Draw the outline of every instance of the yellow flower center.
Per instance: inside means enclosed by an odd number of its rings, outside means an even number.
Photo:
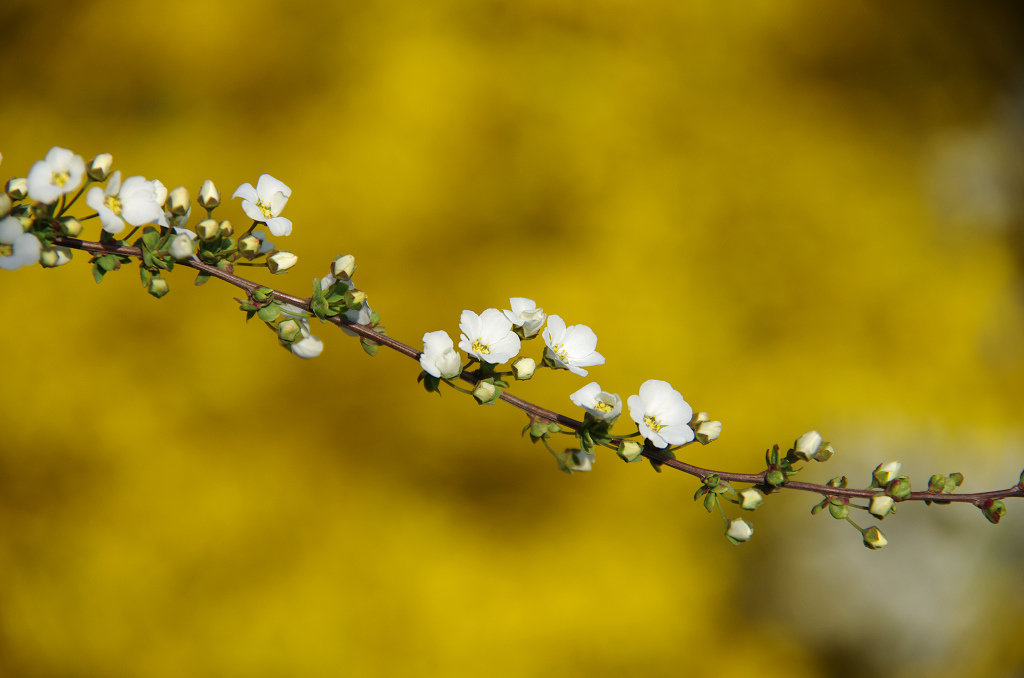
[[[483,355],[488,355],[490,352],[488,345],[481,343],[480,339],[475,339],[471,347],[472,352]]]
[[[13,245],[7,244],[0,244],[0,257],[7,257],[13,255]]]
[[[553,353],[557,356],[560,361],[567,364],[568,362],[568,355],[563,343],[559,343],[557,346],[552,349]]]
[[[266,218],[270,218],[274,216],[270,204],[258,199],[256,205],[261,211]]]
[[[60,172],[56,173],[52,173],[52,183],[58,187],[62,187],[66,184],[70,177],[68,172]]]
[[[657,418],[651,415],[645,415],[644,420],[644,424],[653,431],[657,432],[663,427],[657,419]]]
[[[596,401],[592,409],[607,413],[613,409],[612,404],[607,402],[601,401]]]
[[[105,206],[109,208],[115,215],[120,215],[122,208],[121,202],[117,196],[106,196],[104,200]]]

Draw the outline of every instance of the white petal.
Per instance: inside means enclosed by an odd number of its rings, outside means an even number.
[[[291,194],[291,190],[287,185],[268,174],[262,174],[258,180],[256,191],[260,197],[267,198],[276,193],[281,193],[286,200]]]
[[[245,201],[248,201],[254,203],[258,202],[259,197],[255,188],[249,183],[244,183],[238,187],[232,195],[232,199],[240,197]]]
[[[310,336],[295,342],[290,345],[291,352],[298,357],[304,359],[310,359],[319,356],[324,348],[322,342],[318,337]]]
[[[255,221],[264,222],[268,219],[259,208],[254,203],[246,199],[242,199],[241,206],[245,214]]]
[[[271,233],[277,237],[288,236],[292,230],[292,223],[289,219],[282,217],[273,217],[266,220],[266,224]]]
[[[21,222],[17,218],[8,216],[0,221],[0,244],[10,245],[14,243],[17,238],[21,236],[24,232]]]

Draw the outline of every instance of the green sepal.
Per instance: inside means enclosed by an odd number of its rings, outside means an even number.
[[[265,322],[272,322],[281,315],[281,310],[275,303],[271,303],[260,308],[257,312],[258,317]]]
[[[113,255],[107,254],[109,255],[103,255],[97,258],[95,263],[105,272],[108,272],[119,269],[120,265],[116,257]]]
[[[704,508],[710,513],[714,510],[718,503],[718,499],[717,494],[713,492],[709,492],[704,498],[703,502]]]
[[[274,290],[268,287],[263,286],[258,288],[252,292],[252,297],[255,301],[262,302],[267,300],[273,297]]]
[[[829,500],[827,499],[822,502],[815,505],[811,510],[811,515],[816,515],[822,511],[829,504]]]
[[[194,283],[196,286],[200,286],[206,283],[210,279],[211,275],[200,271],[197,275]]]
[[[376,311],[372,311],[370,318],[370,323],[372,327],[376,327],[381,321],[381,317]]]
[[[148,287],[152,278],[151,274],[148,269],[143,266],[140,266],[140,276],[143,287]]]
[[[142,243],[141,249],[152,251],[158,248],[160,238],[160,234],[155,228],[147,226],[143,230],[142,235],[138,242]]]
[[[330,309],[329,304],[323,291],[320,279],[314,277],[313,282],[313,293],[310,300],[310,311],[323,322],[329,313]]]
[[[441,391],[439,387],[440,381],[441,381],[439,377],[435,377],[425,371],[421,371],[416,381],[423,383],[424,387],[427,392],[435,392],[441,395]]]
[[[834,518],[838,520],[845,520],[849,514],[849,507],[843,503],[835,501],[830,501],[829,506],[829,511]]]
[[[93,271],[93,276],[97,284],[102,282],[103,279],[106,272],[98,263],[94,263],[92,273]]]

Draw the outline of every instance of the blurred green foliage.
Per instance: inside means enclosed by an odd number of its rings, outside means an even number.
[[[456,334],[460,310],[505,307],[508,296],[528,296],[569,323],[590,324],[608,361],[590,377],[626,398],[647,378],[665,379],[726,426],[720,440],[691,458],[713,468],[755,472],[764,449],[818,427],[839,452],[817,481],[842,472],[865,484],[875,463],[898,457],[920,488],[932,473],[964,472],[967,491],[1013,485],[1023,461],[1024,311],[1021,294],[1024,107],[1021,12],[1014,3],[696,2],[597,0],[357,0],[335,3],[214,0],[146,4],[103,0],[7,0],[1,7],[0,175],[21,175],[53,145],[114,156],[116,168],[196,191],[208,177],[225,193],[267,171],[291,186],[294,235],[277,243],[301,256],[296,270],[272,281],[301,296],[340,252],[357,255],[356,279],[392,334],[412,344],[435,328]],[[67,268],[5,274],[0,297],[0,674],[14,676],[675,675],[723,669],[789,676],[904,675],[1009,676],[1022,671],[1019,506],[996,528],[968,507],[907,507],[885,522],[888,549],[869,553],[853,530],[809,514],[811,497],[771,497],[754,516],[755,541],[735,549],[723,539],[721,523],[691,503],[694,480],[600,457],[592,474],[561,475],[547,453],[517,437],[525,419],[509,407],[481,408],[454,393],[427,397],[415,383],[418,365],[387,352],[369,360],[354,341],[324,327],[325,355],[311,362],[295,361],[262,327],[244,325],[226,286],[192,287],[189,274],[175,270],[167,298],[149,298],[130,269],[95,286],[81,255]],[[587,382],[561,372],[513,391],[574,416],[567,395]],[[242,224],[237,201],[218,212]]]

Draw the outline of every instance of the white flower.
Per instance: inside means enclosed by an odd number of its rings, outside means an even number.
[[[575,325],[567,327],[559,315],[553,315],[548,318],[547,326],[542,336],[547,346],[546,354],[560,366],[580,376],[587,376],[588,372],[581,367],[605,364],[605,358],[596,352],[597,336],[587,325]]]
[[[169,226],[162,208],[163,201],[166,197],[166,189],[157,181],[147,181],[143,176],[132,176],[121,183],[119,170],[112,173],[105,189],[101,189],[97,186],[90,188],[86,196],[87,205],[97,211],[104,231],[115,235],[124,229],[125,222],[133,227],[149,223],[156,223],[164,227]]]
[[[44,159],[33,164],[27,176],[28,195],[31,199],[41,203],[50,204],[56,201],[60,196],[74,191],[80,184],[85,173],[85,165],[83,159],[69,150],[55,146],[48,151]]]
[[[524,338],[535,336],[540,330],[544,323],[546,316],[542,309],[537,308],[533,300],[527,298],[516,297],[508,299],[513,310],[502,311],[515,327],[521,327]]]
[[[324,348],[322,342],[318,337],[311,335],[309,328],[309,319],[303,310],[293,305],[279,303],[278,305],[283,315],[291,318],[298,322],[301,327],[302,339],[290,343],[280,340],[281,345],[289,348],[293,355],[303,359],[309,359],[319,356]]]
[[[613,421],[621,414],[622,404],[621,398],[617,394],[613,394],[602,391],[598,383],[593,382],[588,384],[569,396],[570,400],[578,406],[583,408],[595,418],[607,421]]]
[[[455,350],[453,341],[445,331],[426,332],[423,337],[424,350],[419,359],[422,368],[429,374],[437,378],[450,379],[458,377],[461,373],[461,358]]]
[[[480,361],[495,364],[504,363],[517,355],[521,347],[520,338],[511,330],[512,322],[496,309],[492,308],[486,310],[480,315],[468,310],[462,312],[460,320],[460,337],[459,348]]]
[[[726,534],[727,538],[734,544],[748,541],[753,536],[753,526],[744,519],[740,519],[729,520],[728,528]]]
[[[242,198],[241,206],[246,215],[255,221],[264,222],[274,236],[288,236],[292,230],[292,224],[290,220],[279,215],[291,194],[290,188],[280,181],[267,174],[263,174],[259,177],[256,189],[249,183],[241,184],[232,196],[232,200],[237,197]]]
[[[648,380],[640,387],[639,395],[630,396],[627,401],[631,417],[637,424],[641,435],[659,448],[664,448],[670,445],[680,445],[693,441],[695,434],[689,423],[693,414],[691,408],[678,391],[674,390],[668,382],[657,380]]]
[[[20,267],[37,263],[40,258],[41,243],[34,234],[24,232],[21,222],[16,218],[8,216],[0,221],[0,269],[7,270],[16,270]]]
[[[591,470],[592,465],[596,458],[595,454],[576,449],[577,450],[571,450],[567,465],[570,471],[577,472],[587,472]]]

